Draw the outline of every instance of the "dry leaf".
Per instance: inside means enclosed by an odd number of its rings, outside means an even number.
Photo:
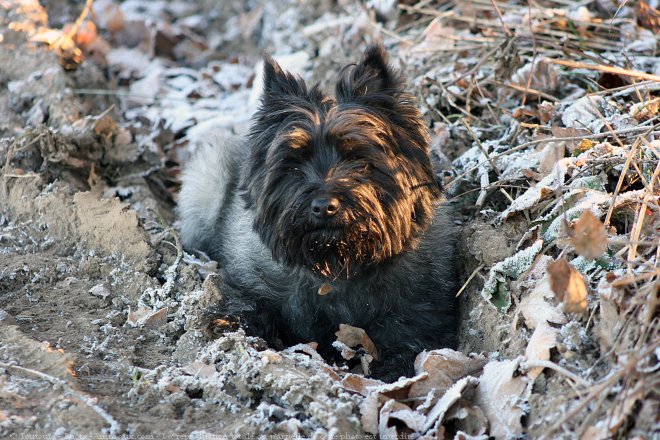
[[[490,423],[490,436],[497,438],[510,438],[522,436],[523,431],[521,419],[524,413],[523,407],[520,403],[526,400],[528,396],[523,396],[530,388],[525,376],[513,376],[518,370],[520,359],[500,361],[492,361],[487,364],[477,386],[476,402],[484,412]]]
[[[104,300],[109,296],[111,295],[111,292],[107,284],[103,283],[96,285],[89,289],[88,292],[94,296],[99,297]]]
[[[412,384],[409,394],[409,398],[423,398],[429,394],[432,390],[435,390],[435,396],[443,396],[445,392],[459,380],[469,375],[478,376],[488,360],[482,355],[473,353],[467,356],[460,352],[449,349],[441,349],[422,353],[418,355],[415,361],[415,370],[418,375],[428,373],[427,377],[417,382]]]
[[[208,378],[213,377],[216,373],[215,365],[201,362],[199,361],[195,361],[183,367],[183,371],[191,375],[202,378]]]
[[[466,394],[475,389],[479,382],[476,378],[469,376],[458,381],[448,390],[444,394],[435,404],[428,414],[425,425],[423,428],[423,432],[427,432],[432,429],[439,430],[441,424],[447,411]]]
[[[356,356],[357,352],[356,351],[345,344],[339,341],[334,341],[332,345],[338,351],[339,351],[343,359],[347,360],[351,360],[352,359]]]
[[[375,360],[379,360],[379,354],[376,346],[363,329],[345,324],[340,324],[339,331],[336,332],[337,340],[342,343],[351,348],[354,348],[361,345],[367,353],[372,356]]]
[[[523,316],[527,327],[534,329],[540,325],[546,323],[551,323],[562,324],[566,322],[565,316],[558,306],[552,304],[546,300],[555,297],[549,283],[548,277],[544,277],[531,292],[522,298],[519,305],[519,309]]]
[[[589,139],[583,139],[575,146],[574,146],[571,152],[573,156],[577,156],[584,152],[589,150],[594,147],[597,143]]]
[[[543,177],[549,174],[552,170],[555,164],[564,157],[566,146],[565,142],[548,141],[542,151],[538,171]]]
[[[462,399],[448,411],[444,420],[458,431],[454,438],[456,440],[483,440],[489,438],[486,434],[488,429],[488,421],[482,409],[477,406],[470,404],[466,399]]]
[[[655,33],[657,38],[657,33],[660,32],[660,11],[657,9],[649,5],[649,3],[643,0],[637,0],[635,3],[635,13],[637,22],[640,26],[650,30]]]
[[[542,323],[536,328],[529,341],[525,353],[526,360],[550,360],[550,349],[556,345],[557,330],[545,323]],[[531,380],[536,379],[543,369],[543,367],[536,367],[528,370],[526,374]]]
[[[360,375],[350,373],[341,379],[341,383],[344,388],[362,395],[362,396],[366,396],[370,394],[369,388],[373,388],[378,387],[385,385],[385,383],[379,380],[365,377]]]
[[[547,101],[542,101],[537,108],[539,116],[541,123],[546,124],[554,117],[555,113],[555,107],[554,103]]]
[[[360,404],[360,420],[362,428],[364,431],[370,434],[378,434],[378,428],[379,408],[381,404],[377,393],[370,393]]]
[[[141,307],[136,310],[129,312],[126,323],[134,327],[138,327],[157,328],[167,323],[166,317],[167,317],[168,308],[166,307],[157,310],[153,310],[145,307]]]
[[[570,239],[577,253],[582,256],[588,259],[594,259],[600,256],[607,251],[607,235],[605,227],[601,221],[595,216],[591,210],[585,210],[579,218],[573,230],[569,232]]]
[[[72,37],[73,40],[76,44],[81,50],[86,51],[87,49],[98,37],[97,29],[94,23],[90,21],[84,21],[80,26],[78,30]],[[70,23],[64,26],[63,31],[68,36],[75,25]]]
[[[564,304],[564,311],[568,313],[581,313],[587,310],[587,286],[583,276],[564,259],[560,259],[548,265],[548,273],[550,277],[550,285],[558,300]]]
[[[328,294],[333,291],[333,287],[329,284],[324,282],[318,290],[318,295],[323,296],[327,295]]]
[[[540,60],[533,63],[528,63],[516,71],[511,78],[511,83],[516,84],[522,87],[526,87],[529,85],[533,89],[545,92],[551,92],[557,89],[559,82],[559,71],[558,67],[543,60]],[[530,80],[530,74],[531,76],[531,83]]]
[[[404,404],[395,400],[388,400],[380,410],[379,425],[378,431],[381,438],[400,438],[411,432],[420,432],[423,428],[426,418],[424,415],[414,411]]]

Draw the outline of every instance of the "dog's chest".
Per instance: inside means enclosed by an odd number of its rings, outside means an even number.
[[[339,285],[334,285],[327,283],[316,282],[314,283],[301,283],[293,288],[282,305],[283,315],[288,316],[292,322],[299,326],[299,330],[307,329],[304,333],[318,333],[320,327],[328,327],[336,330],[340,324],[346,324],[363,327],[373,323],[374,319],[383,314],[383,304],[378,299],[374,291],[359,283],[343,283]]]

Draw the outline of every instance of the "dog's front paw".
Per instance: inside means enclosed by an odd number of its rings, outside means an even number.
[[[370,366],[370,377],[376,378],[385,382],[390,383],[397,381],[401,376],[410,377],[414,376],[414,367],[413,362],[416,354],[409,352],[399,353],[385,352],[379,361],[377,361]]]
[[[241,319],[240,315],[232,314],[228,314],[225,307],[221,305],[214,305],[204,310],[201,321],[202,330],[206,337],[210,339],[215,339],[227,332],[237,331],[241,326]]]
[[[227,332],[235,331],[242,327],[246,331],[248,326],[245,317],[254,312],[255,306],[242,301],[229,300],[223,299],[220,303],[207,307],[203,312],[200,321],[200,326],[205,335],[212,340]]]

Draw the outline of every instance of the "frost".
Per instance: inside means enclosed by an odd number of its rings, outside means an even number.
[[[565,127],[580,129],[587,129],[593,133],[599,133],[606,123],[603,120],[601,107],[604,103],[604,99],[598,95],[590,95],[579,99],[565,109],[562,117],[562,121]]]
[[[536,256],[542,248],[543,240],[537,240],[533,245],[498,263],[491,268],[488,278],[481,292],[482,297],[489,301],[496,307],[503,311],[507,310],[511,304],[510,292],[507,285],[510,280],[515,279],[530,268]]]

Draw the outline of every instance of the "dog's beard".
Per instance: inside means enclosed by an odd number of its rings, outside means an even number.
[[[347,226],[339,228],[318,229],[301,235],[292,235],[285,245],[288,254],[286,258],[289,264],[300,265],[317,274],[329,279],[333,280],[355,276],[369,266],[377,262],[381,257],[378,247],[380,240],[376,235],[359,226]]]
[[[400,198],[394,198],[386,204],[377,197],[377,190],[370,184],[368,191],[363,184],[360,195],[356,194],[355,188],[351,186],[341,193],[341,212],[330,220],[318,221],[309,215],[309,194],[300,188],[281,195],[280,204],[271,206],[263,212],[257,214],[257,229],[266,245],[270,248],[274,259],[290,267],[302,267],[329,280],[349,279],[415,245],[416,241],[416,226],[413,217],[415,199],[406,195],[402,188],[396,186],[392,179],[389,183],[389,194],[399,194]],[[296,188],[296,185],[288,185],[283,181],[287,188]]]

